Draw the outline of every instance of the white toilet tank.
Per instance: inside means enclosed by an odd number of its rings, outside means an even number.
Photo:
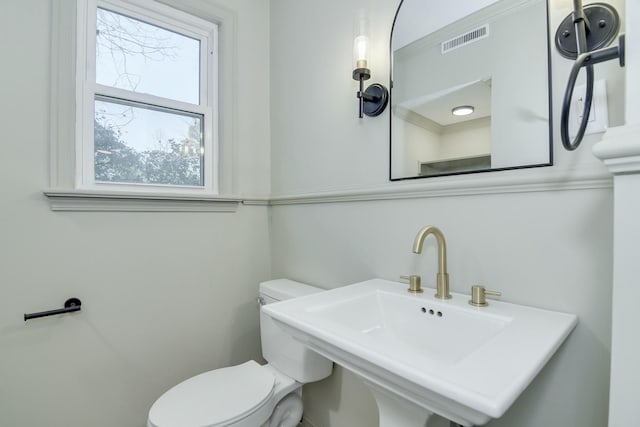
[[[314,382],[327,377],[331,374],[333,365],[331,361],[308,349],[285,332],[268,316],[260,312],[261,339],[263,356],[271,365],[286,375],[302,383]],[[322,289],[287,279],[277,279],[260,283],[259,291],[261,305],[324,291]]]

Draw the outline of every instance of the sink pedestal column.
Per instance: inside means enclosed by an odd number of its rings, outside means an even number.
[[[372,392],[377,403],[379,414],[379,427],[425,427],[428,419],[433,413],[424,408],[394,394],[378,386],[366,381],[366,384]]]

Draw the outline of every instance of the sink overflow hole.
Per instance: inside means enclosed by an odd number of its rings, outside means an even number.
[[[443,313],[441,311],[437,311],[437,312],[432,309],[428,309],[428,311],[425,307],[421,307],[421,311],[424,313],[427,313],[431,315],[436,315],[439,317],[443,317]]]

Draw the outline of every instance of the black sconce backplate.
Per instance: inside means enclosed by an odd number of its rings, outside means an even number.
[[[374,117],[380,115],[386,107],[388,102],[388,91],[382,84],[374,83],[366,88],[364,92],[364,100],[363,111],[367,116]]]

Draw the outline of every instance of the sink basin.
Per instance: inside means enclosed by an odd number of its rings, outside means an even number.
[[[321,293],[263,306],[263,310],[291,335],[315,351],[361,376],[372,390],[379,406],[381,426],[423,426],[430,414],[435,413],[465,426],[480,425],[503,415],[555,352],[577,323],[577,316],[491,300],[489,307],[476,308],[468,304],[469,295],[453,294],[450,300],[437,300],[427,288],[423,294],[414,295],[407,292],[405,284],[379,279],[374,279]]]
[[[505,328],[511,321],[510,317],[491,315],[480,315],[472,310],[459,308],[446,303],[437,302],[398,293],[377,289],[377,290],[331,304],[310,307],[307,312],[319,317],[320,322],[333,330],[342,328],[344,333],[353,343],[358,342],[380,355],[385,354],[391,348],[394,353],[402,352],[407,358],[407,362],[414,364],[431,363],[454,364],[489,340]]]

